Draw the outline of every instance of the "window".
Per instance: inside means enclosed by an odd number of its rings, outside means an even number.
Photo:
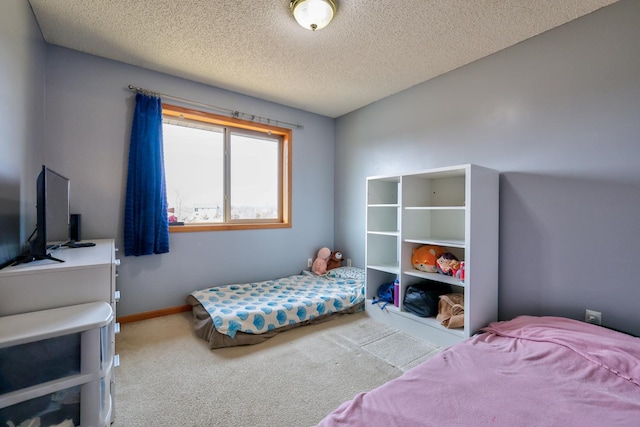
[[[217,115],[167,104],[163,104],[163,139],[170,232],[271,228],[291,227],[291,130],[274,126]]]

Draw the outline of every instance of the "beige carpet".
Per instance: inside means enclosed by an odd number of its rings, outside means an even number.
[[[209,350],[204,341],[193,335],[190,312],[122,325],[121,332],[116,337],[116,350],[120,355],[120,366],[116,371],[116,412],[115,427],[159,426],[312,426],[341,403],[359,392],[369,390],[399,375],[437,352],[436,347],[375,322],[362,313],[347,315],[325,323],[293,329],[255,346]]]

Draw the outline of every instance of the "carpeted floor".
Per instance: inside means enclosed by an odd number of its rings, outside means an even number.
[[[205,342],[193,335],[190,312],[122,325],[121,332],[116,337],[116,350],[120,355],[120,366],[116,371],[116,410],[115,427],[160,426],[312,426],[333,409],[359,392],[369,390],[399,375],[439,351],[436,347],[369,319],[365,313],[344,316],[325,323],[297,328],[278,335],[264,343],[252,346],[209,350]]]
[[[427,342],[423,341],[374,321],[362,314],[357,320],[329,330],[328,334],[335,334],[350,341],[388,364],[397,368],[404,372],[427,359],[441,349]]]

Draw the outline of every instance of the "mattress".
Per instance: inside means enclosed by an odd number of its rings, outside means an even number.
[[[216,286],[192,292],[187,298],[187,302],[192,305],[194,318],[194,330],[196,335],[206,340],[211,348],[216,348],[259,343],[291,328],[328,320],[338,314],[352,313],[364,309],[364,270],[344,267],[332,270],[324,276],[318,276],[306,271],[301,274],[265,281]]]
[[[509,321],[492,323],[481,333],[443,351],[397,378],[371,391],[360,393],[326,416],[317,426],[348,426],[352,427],[399,426],[598,426],[640,426],[640,339],[601,327],[566,318],[522,316]]]

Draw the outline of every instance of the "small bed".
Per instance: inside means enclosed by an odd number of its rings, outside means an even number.
[[[598,326],[563,318],[522,316],[509,321],[491,323],[482,333],[444,350],[401,376],[369,392],[360,393],[326,416],[318,425],[322,427],[334,426],[521,426],[640,426],[640,339]]]
[[[260,343],[281,332],[304,325],[326,321],[337,315],[357,312],[363,310],[365,297],[364,290],[364,269],[352,267],[340,267],[331,270],[321,277],[304,270],[301,274],[267,281],[217,286],[192,292],[187,298],[187,302],[191,305],[194,318],[194,328],[196,335],[207,341],[211,349]]]

